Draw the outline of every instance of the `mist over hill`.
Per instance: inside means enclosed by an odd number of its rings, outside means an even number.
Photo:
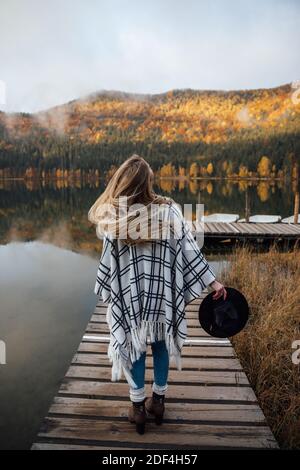
[[[163,175],[226,175],[237,174],[245,176],[263,172],[277,176],[286,173],[299,157],[300,117],[299,99],[294,99],[295,90],[289,84],[270,89],[227,91],[213,91],[186,89],[174,90],[159,94],[136,94],[119,91],[100,91],[65,104],[32,114],[22,113],[0,113],[0,167],[2,174],[23,175],[29,169],[34,173],[53,171],[97,170],[100,175],[112,169],[133,153],[138,153],[146,158],[156,171]]]

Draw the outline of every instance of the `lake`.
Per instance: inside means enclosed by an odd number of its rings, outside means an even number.
[[[7,243],[12,240],[34,240],[38,239],[85,253],[97,253],[101,247],[100,241],[95,238],[95,230],[87,221],[87,213],[89,208],[105,187],[105,183],[103,179],[84,183],[77,181],[72,184],[62,180],[48,182],[32,180],[23,181],[11,180],[0,180],[0,243]],[[260,214],[276,214],[286,217],[293,214],[294,196],[292,188],[289,184],[284,185],[281,181],[264,181],[248,183],[244,181],[235,182],[228,180],[195,180],[187,182],[173,179],[166,179],[155,185],[155,191],[171,196],[180,204],[190,203],[194,205],[198,202],[204,204],[205,215],[217,212],[236,213],[244,218],[246,207],[251,215]]]
[[[86,325],[97,302],[97,298],[93,292],[98,261],[101,250],[101,242],[95,237],[95,230],[87,221],[87,211],[104,187],[104,182],[70,185],[61,181],[48,184],[40,182],[5,181],[0,188],[0,297],[0,339],[6,343],[6,365],[0,365],[0,449],[20,449],[29,448],[47,411],[80,341]],[[276,184],[263,186],[252,185],[247,189],[239,184],[216,181],[202,181],[183,185],[173,180],[165,180],[154,190],[170,195],[181,204],[200,202],[205,204],[205,213],[218,212],[232,212],[244,215],[246,196],[252,213],[279,214],[283,216],[291,215],[293,210],[293,195],[290,187],[282,187]],[[216,272],[221,268],[223,258],[216,259],[207,254]]]

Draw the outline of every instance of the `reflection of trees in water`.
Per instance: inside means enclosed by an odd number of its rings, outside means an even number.
[[[99,251],[99,241],[95,234],[95,227],[88,222],[87,217],[88,210],[106,186],[104,179],[84,183],[78,179],[71,182],[60,180],[43,181],[35,180],[28,181],[2,180],[0,188],[0,243],[6,243],[12,239],[29,240],[35,239],[43,235],[48,239],[57,241],[62,232],[62,223],[65,233],[63,239],[68,241],[74,250]],[[168,194],[180,204],[189,203],[195,204],[199,203],[204,204],[204,209],[207,214],[216,212],[237,213],[242,217],[260,213],[269,214],[278,214],[285,217],[294,214],[294,202],[295,194],[299,193],[299,184],[285,185],[280,181],[256,181],[210,180],[195,180],[166,178],[155,181],[155,191],[159,193]],[[45,233],[51,227],[50,231]]]
[[[189,180],[189,186],[188,184],[189,190],[192,194],[197,194],[198,190],[198,187],[197,180]]]
[[[159,183],[159,186],[161,190],[167,193],[169,193],[173,192],[176,188],[176,181],[173,179],[169,178],[167,179],[161,179]]]
[[[264,182],[260,182],[257,186],[257,194],[260,200],[263,202],[267,201],[269,197],[269,186],[268,184]]]
[[[208,182],[206,188],[208,194],[211,195],[213,194],[213,186],[212,182]]]
[[[226,183],[228,184],[223,184],[221,190],[223,196],[226,197],[231,195],[232,194],[232,190],[233,188],[232,184],[230,184]]]
[[[245,181],[239,181],[238,186],[240,192],[245,192],[247,190],[248,186],[247,182]]]

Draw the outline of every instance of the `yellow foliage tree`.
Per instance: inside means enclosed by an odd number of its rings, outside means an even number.
[[[239,177],[247,177],[248,175],[248,168],[244,165],[240,165],[239,170]]]
[[[271,160],[266,156],[262,156],[258,164],[257,170],[260,177],[266,177],[270,175],[271,164]]]
[[[228,167],[228,163],[225,159],[222,163],[222,169],[225,173]]]
[[[233,172],[233,165],[231,161],[230,161],[227,166],[226,170],[226,174],[227,176],[231,176]]]
[[[200,169],[200,175],[204,176],[207,175],[207,168],[203,166],[201,166]]]
[[[180,177],[185,177],[185,173],[186,171],[184,167],[180,166],[179,165],[179,170],[178,172]]]
[[[159,173],[161,177],[172,177],[176,176],[176,170],[172,163],[168,163],[168,164],[163,165],[160,169]]]
[[[194,178],[198,176],[199,169],[198,168],[198,164],[195,162],[194,162],[190,165],[189,176],[192,178]]]
[[[209,164],[208,162],[207,169],[207,173],[210,175],[212,175],[214,170],[213,164],[210,162]]]

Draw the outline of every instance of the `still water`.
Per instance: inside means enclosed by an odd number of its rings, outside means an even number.
[[[97,301],[92,289],[96,271],[96,260],[50,244],[35,242],[14,242],[0,246],[0,339],[6,343],[6,365],[0,365],[0,449],[28,448],[37,432],[42,416],[46,414],[49,404],[63,377],[84,331],[85,327]]]
[[[42,418],[46,413],[82,337],[84,330],[97,301],[93,291],[101,244],[95,235],[95,229],[87,221],[87,210],[104,188],[104,182],[82,185],[78,183],[72,186],[54,182],[50,185],[12,181],[1,185],[0,194],[0,338],[6,345],[6,365],[0,365],[0,448],[5,449],[29,448],[39,428]],[[205,212],[234,212],[244,216],[245,195],[253,213],[279,214],[283,216],[292,215],[293,195],[291,189],[277,186],[260,187],[252,186],[247,188],[227,183],[205,182],[181,186],[175,181],[170,180],[163,183],[156,191],[170,195],[181,204],[201,202],[205,204]],[[210,261],[217,273],[221,266],[221,261]]]
[[[105,181],[99,180],[84,184],[78,181],[71,184],[66,181],[54,181],[50,182],[5,180],[0,182],[0,243],[7,243],[12,240],[34,240],[38,238],[61,246],[92,253],[99,252],[99,241],[95,237],[95,230],[87,221],[87,213],[89,208],[105,187]],[[291,185],[275,182],[262,181],[258,183],[235,182],[227,180],[206,180],[185,182],[168,179],[155,186],[155,191],[173,197],[179,204],[189,203],[194,205],[198,202],[204,204],[204,210],[205,214],[218,212],[239,214],[243,218],[247,208],[249,215],[262,214],[271,214],[286,217],[293,214],[294,196]]]

